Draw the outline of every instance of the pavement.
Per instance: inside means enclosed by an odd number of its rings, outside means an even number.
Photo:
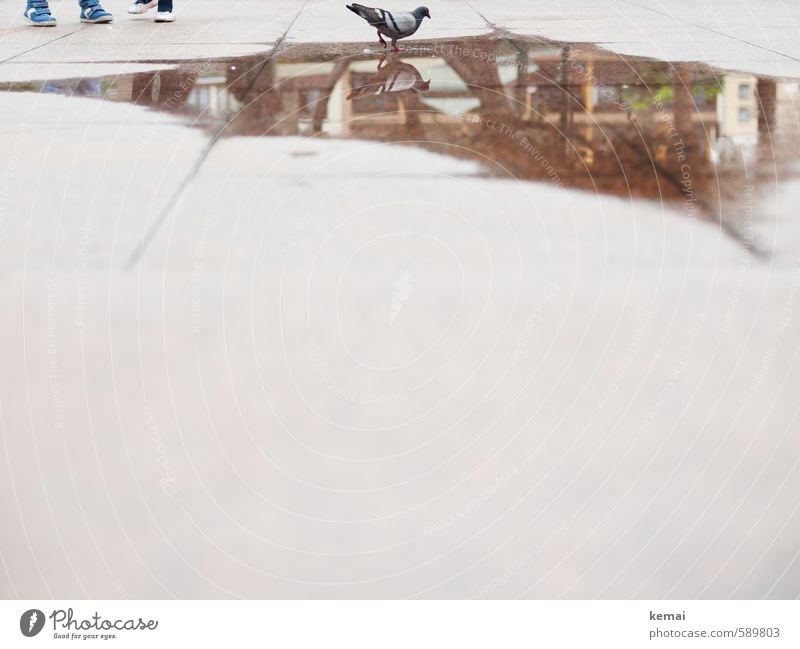
[[[576,0],[568,2],[436,0],[436,18],[425,23],[424,36],[433,39],[485,34],[494,30],[575,43],[596,43],[621,54],[646,56],[671,61],[705,61],[720,68],[779,76],[800,77],[800,45],[795,33],[800,23],[800,7],[778,0],[767,0],[757,3],[739,0],[724,3],[677,0],[668,3],[618,0]],[[55,28],[31,29],[20,16],[23,5],[6,0],[0,6],[0,64],[25,64],[31,67],[114,62],[169,61],[266,53],[278,43],[355,42],[370,41],[357,17],[342,13],[341,0],[254,0],[219,3],[208,0],[186,0],[175,6],[179,21],[169,25],[155,25],[150,15],[130,16],[126,13],[127,2],[108,0],[105,5],[116,17],[111,25],[81,25],[73,0],[53,0],[51,7],[60,24]]]
[[[418,148],[356,139],[292,137],[227,137],[219,141],[181,116],[126,103],[37,92],[0,92],[0,359],[0,596],[9,598],[304,597],[508,597],[793,598],[800,594],[800,439],[798,429],[800,254],[796,211],[799,183],[779,177],[753,203],[753,221],[770,254],[759,260],[721,230],[671,205],[486,175],[478,162]],[[0,3],[0,83],[165,70],[181,61],[263,54],[309,43],[366,46],[373,36],[337,2],[286,0],[219,3],[177,0],[174,26],[126,16],[124,2],[106,1],[117,20],[110,26],[80,25],[75,2],[53,1],[59,27],[37,30],[22,23],[20,2]],[[612,52],[712,64],[721,69],[800,78],[799,7],[785,2],[532,2],[431,0],[425,39],[456,38],[499,32],[602,45]]]

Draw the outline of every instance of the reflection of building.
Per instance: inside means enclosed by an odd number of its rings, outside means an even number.
[[[717,97],[717,139],[712,145],[714,160],[717,165],[721,160],[741,155],[750,160],[755,156],[758,139],[759,110],[757,88],[757,78],[751,75],[737,74],[726,74],[722,76],[720,91]]]
[[[189,93],[186,105],[196,110],[204,110],[210,117],[228,115],[240,109],[242,104],[227,90],[227,79],[225,75],[216,74],[198,76],[193,89]]]
[[[196,124],[213,126],[225,134],[276,135],[319,135],[410,142],[453,155],[476,158],[499,174],[549,181],[556,177],[565,186],[622,195],[650,196],[683,203],[686,199],[685,164],[690,166],[694,205],[714,218],[729,218],[732,209],[724,205],[724,177],[737,192],[745,172],[741,162],[767,155],[763,145],[776,149],[770,134],[786,96],[774,81],[741,74],[718,75],[708,66],[629,59],[591,48],[574,49],[543,42],[474,39],[450,43],[419,44],[419,53],[381,60],[373,54],[342,55],[341,50],[289,48],[277,57],[249,56],[231,61],[180,66],[177,70],[138,74],[131,80],[116,76],[104,97],[136,101],[162,110],[192,112]]]
[[[731,137],[743,135],[749,136],[757,134],[758,124],[758,110],[756,90],[757,80],[753,75],[727,74],[722,76],[721,90],[717,97],[717,113],[719,125],[719,135],[723,137]]]

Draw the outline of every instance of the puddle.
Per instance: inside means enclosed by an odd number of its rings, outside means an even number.
[[[722,73],[700,64],[674,64],[621,56],[586,45],[571,46],[541,40],[476,38],[464,40],[410,43],[399,56],[356,45],[292,46],[272,58],[261,56],[184,64],[173,70],[90,79],[0,85],[0,89],[63,93],[129,102],[188,116],[195,126],[225,135],[354,138],[403,143],[479,161],[488,175],[542,181],[565,187],[656,200],[678,205],[688,216],[716,221],[754,253],[758,252],[751,235],[752,196],[795,174],[799,140],[797,124],[797,84],[745,74]],[[297,150],[296,157],[314,155],[309,151]]]

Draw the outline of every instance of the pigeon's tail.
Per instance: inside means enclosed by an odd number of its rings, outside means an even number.
[[[351,100],[369,95],[370,94],[377,94],[372,87],[368,86],[352,89],[351,92],[347,95],[346,99]]]
[[[347,8],[363,19],[373,24],[381,20],[378,12],[373,8],[356,3],[346,5]]]

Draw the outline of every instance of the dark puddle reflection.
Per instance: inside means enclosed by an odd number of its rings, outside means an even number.
[[[616,55],[588,46],[572,46],[531,39],[483,39],[448,42],[417,42],[397,56],[362,51],[360,46],[293,46],[276,55],[183,64],[174,70],[103,78],[6,85],[4,89],[67,93],[135,103],[190,116],[193,123],[220,135],[344,137],[413,144],[458,157],[480,160],[489,175],[544,181],[561,186],[618,195],[649,198],[680,206],[688,216],[715,221],[755,254],[759,252],[751,236],[753,195],[794,173],[799,141],[796,117],[797,84],[743,74],[722,73],[703,65],[667,63]]]

